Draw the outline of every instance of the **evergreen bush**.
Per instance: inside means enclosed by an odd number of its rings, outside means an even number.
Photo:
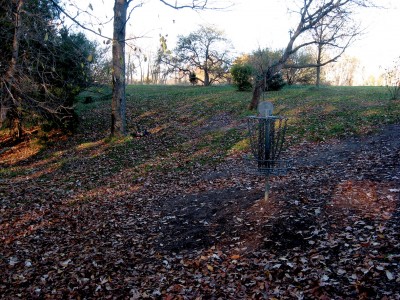
[[[251,80],[253,71],[252,66],[248,65],[234,64],[231,69],[231,73],[234,85],[238,88],[239,91],[248,91],[252,89],[252,85]]]

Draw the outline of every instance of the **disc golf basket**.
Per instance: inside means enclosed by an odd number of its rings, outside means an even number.
[[[251,173],[262,175],[266,177],[265,192],[265,200],[268,200],[270,186],[269,185],[269,177],[273,175],[278,176],[286,174],[290,163],[286,160],[281,160],[280,157],[283,147],[287,126],[287,118],[280,116],[272,116],[273,106],[271,102],[261,102],[258,107],[258,116],[247,116],[249,138],[250,140],[251,155],[246,158],[248,168]]]

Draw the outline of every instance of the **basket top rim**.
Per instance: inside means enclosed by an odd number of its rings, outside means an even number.
[[[272,115],[266,116],[250,115],[252,116],[247,116],[248,119],[287,119],[287,117],[283,116],[278,116]]]

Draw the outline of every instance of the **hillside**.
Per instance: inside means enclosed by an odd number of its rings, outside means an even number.
[[[287,147],[283,157],[292,159],[292,167],[286,176],[272,177],[270,201],[264,202],[264,178],[246,172],[243,155],[248,152],[246,125],[247,107],[251,93],[237,93],[230,87],[129,86],[128,91],[128,121],[130,135],[123,139],[109,139],[110,105],[107,90],[84,94],[77,108],[81,120],[77,133],[70,137],[55,132],[39,134],[16,146],[0,149],[0,278],[0,298],[46,298],[199,299],[326,299],[367,298],[396,299],[400,297],[400,227],[399,199],[400,191],[400,101],[389,101],[385,89],[376,87],[331,87],[323,88],[295,87],[268,94],[268,100],[274,103],[277,114],[289,117]],[[93,96],[94,103],[82,104],[86,96]]]

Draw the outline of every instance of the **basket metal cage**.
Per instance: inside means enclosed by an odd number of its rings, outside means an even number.
[[[287,118],[280,116],[273,116],[249,116],[247,119],[251,153],[252,155],[245,158],[247,167],[256,173],[268,176],[271,175],[283,175],[286,173],[289,166],[289,162],[285,160],[281,160],[280,156],[282,152],[285,137],[287,128]]]
[[[251,156],[244,156],[245,167],[246,169],[246,173],[257,175],[274,176],[282,176],[287,174],[289,168],[290,168],[291,164],[289,160],[258,160]]]

